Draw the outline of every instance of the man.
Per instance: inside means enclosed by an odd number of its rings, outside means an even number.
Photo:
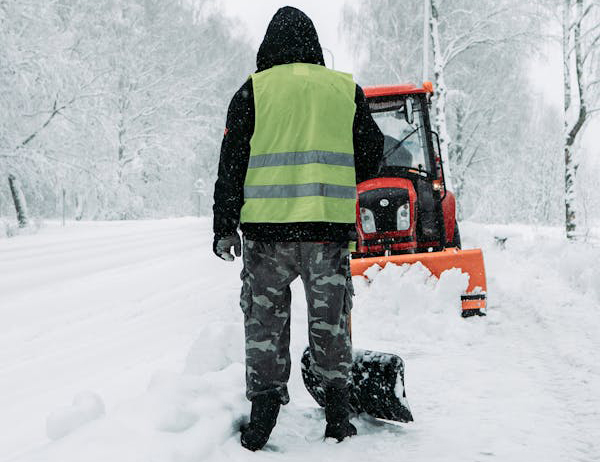
[[[254,452],[265,445],[276,422],[280,406],[288,402],[287,382],[290,374],[289,336],[290,332],[290,283],[299,276],[303,280],[308,307],[309,342],[316,375],[321,378],[326,392],[326,436],[340,440],[356,434],[356,429],[349,421],[347,388],[352,358],[348,321],[353,289],[349,269],[349,243],[355,234],[356,184],[376,173],[383,147],[383,138],[371,116],[362,91],[348,75],[325,68],[321,47],[312,21],[301,11],[291,7],[278,9],[271,21],[257,55],[257,70],[235,94],[229,107],[214,197],[214,253],[224,260],[233,261],[232,246],[236,256],[241,256],[241,244],[237,229],[239,223],[244,237],[241,306],[245,316],[247,397],[252,403],[250,422],[242,431],[241,444]]]

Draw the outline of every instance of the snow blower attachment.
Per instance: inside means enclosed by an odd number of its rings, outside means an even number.
[[[482,311],[486,306],[486,279],[482,251],[477,249],[462,250],[458,248],[447,248],[437,252],[394,255],[351,259],[351,270],[353,276],[362,275],[375,264],[383,268],[389,262],[397,265],[410,264],[421,262],[437,279],[446,269],[457,268],[463,272],[469,274],[469,282],[466,292],[461,297],[462,317],[486,314]]]
[[[456,207],[454,194],[446,188],[438,135],[431,130],[429,115],[430,99],[433,89],[431,82],[425,82],[421,88],[411,85],[365,87],[364,91],[373,117],[384,136],[384,145],[382,158],[377,176],[357,185],[357,247],[350,260],[352,276],[362,275],[375,264],[383,267],[388,263],[400,265],[420,262],[439,278],[446,269],[458,268],[469,275],[468,287],[461,297],[461,316],[485,315],[487,286],[482,251],[478,249],[462,250],[459,229],[455,214]],[[397,355],[364,350],[355,352],[351,379],[350,404],[355,413],[365,412],[374,417],[404,422],[413,421],[404,391],[404,367],[402,359]],[[324,405],[324,392],[319,381],[311,371],[311,357],[307,349],[302,357],[302,374],[306,388],[320,405]]]

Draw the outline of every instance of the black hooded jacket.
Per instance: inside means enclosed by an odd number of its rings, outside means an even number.
[[[250,142],[254,129],[254,104],[252,80],[248,79],[232,98],[228,111],[225,133],[222,143],[218,175],[214,193],[214,233],[218,238],[236,233],[239,222],[241,208],[244,202],[244,184],[250,153]],[[292,7],[285,7],[278,10],[271,21],[257,55],[257,73],[277,65],[299,62],[324,65],[322,50],[312,21],[301,11]],[[292,241],[346,241],[355,239],[355,226],[351,224],[316,222],[300,222],[296,223],[242,223],[241,229],[247,239],[271,242]],[[383,149],[383,136],[372,118],[362,89],[357,84],[355,96],[356,109],[353,127],[353,135],[356,177],[357,183],[370,178],[376,173]]]

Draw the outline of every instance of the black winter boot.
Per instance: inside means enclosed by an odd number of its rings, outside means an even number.
[[[267,442],[272,431],[276,423],[281,404],[281,400],[278,393],[267,393],[269,394],[260,395],[253,399],[250,420],[249,424],[245,426],[241,429],[241,443],[243,447],[249,450],[254,451],[262,449]]]
[[[349,422],[349,391],[348,387],[342,388],[327,387],[325,390],[325,413],[327,423],[325,433],[325,438],[334,438],[341,442],[344,438],[356,435],[357,433],[356,427]]]

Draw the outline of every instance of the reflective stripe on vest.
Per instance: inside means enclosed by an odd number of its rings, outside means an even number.
[[[244,196],[249,199],[254,198],[288,198],[312,196],[318,196],[348,199],[356,199],[356,187],[352,187],[319,183],[309,183],[311,184],[289,185],[279,185],[247,186],[244,187]]]
[[[267,167],[289,165],[300,165],[312,163],[316,163],[354,167],[354,156],[350,154],[342,153],[312,150],[314,151],[275,153],[277,154],[259,155],[251,156],[249,162],[248,168]]]
[[[244,187],[244,203],[241,213],[241,222],[265,223],[316,222],[355,223],[356,189],[353,146],[353,133],[355,84],[350,75],[330,70],[322,66],[300,63],[276,66],[252,76],[255,108],[255,129],[250,143],[251,151]]]

